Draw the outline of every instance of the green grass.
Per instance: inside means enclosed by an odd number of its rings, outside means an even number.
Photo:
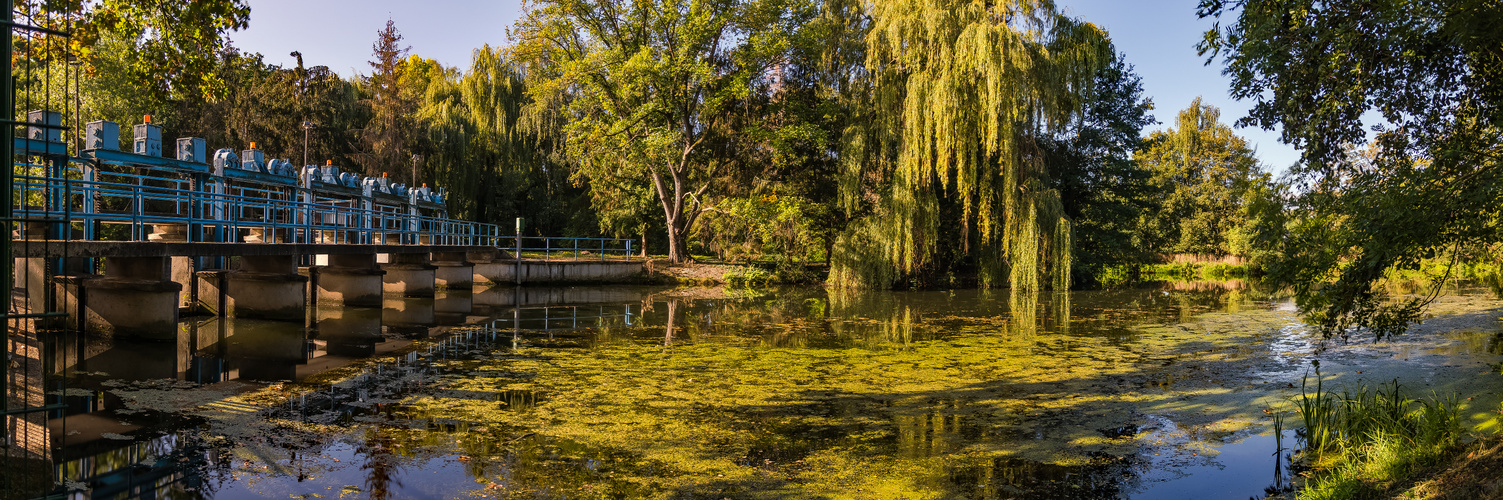
[[[1459,407],[1454,397],[1417,399],[1407,396],[1397,381],[1372,388],[1363,386],[1353,391],[1325,391],[1317,363],[1313,392],[1307,375],[1295,404],[1304,422],[1302,459],[1317,471],[1299,494],[1300,499],[1323,500],[1376,498],[1390,486],[1431,465],[1438,463],[1459,443],[1462,436]]]
[[[1145,279],[1150,278],[1177,280],[1207,279],[1212,280],[1241,279],[1249,277],[1250,270],[1248,265],[1227,264],[1219,263],[1187,263],[1154,264],[1141,266],[1140,273]]]

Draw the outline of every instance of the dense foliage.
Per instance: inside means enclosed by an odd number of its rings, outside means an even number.
[[[868,217],[855,221],[837,246],[831,281],[840,286],[889,287],[895,277],[922,271],[936,254],[941,225],[954,225],[961,231],[946,244],[975,250],[981,284],[1036,290],[1051,282],[1057,290],[1069,287],[1073,231],[1056,190],[1049,188],[1049,165],[1043,159],[1037,140],[1078,117],[1083,99],[1108,51],[1104,32],[1093,25],[1062,16],[1049,1],[984,2],[935,2],[896,0],[872,2],[867,36],[866,69],[875,83],[864,98],[871,108],[871,119],[853,123],[855,139],[842,153],[852,159],[845,175],[879,182],[847,182],[879,195]],[[945,211],[942,200],[956,206]]]
[[[1138,159],[1153,176],[1150,182],[1159,196],[1154,199],[1152,213],[1147,214],[1139,231],[1147,247],[1157,252],[1221,256],[1233,254],[1234,234],[1248,222],[1241,210],[1245,196],[1260,183],[1266,183],[1252,150],[1230,127],[1220,121],[1218,108],[1204,104],[1198,98],[1176,116],[1175,128],[1150,134]]]
[[[1503,201],[1503,43],[1503,9],[1496,0],[1473,0],[1320,2],[1312,0],[1248,0],[1231,4],[1218,0],[1202,0],[1201,16],[1234,19],[1229,27],[1208,32],[1201,49],[1212,56],[1223,55],[1234,96],[1256,101],[1251,113],[1241,121],[1267,128],[1281,127],[1283,140],[1301,149],[1303,162],[1293,170],[1299,194],[1291,209],[1291,224],[1260,233],[1257,245],[1280,251],[1271,275],[1295,288],[1301,308],[1322,320],[1328,335],[1367,330],[1380,338],[1413,323],[1434,293],[1397,302],[1386,301],[1378,284],[1391,269],[1418,269],[1425,258],[1463,259],[1493,250],[1501,240],[1498,209]]]
[[[70,42],[38,36],[18,39],[18,73],[50,90],[28,108],[49,107],[86,120],[110,119],[127,125],[150,113],[168,136],[205,136],[214,147],[246,148],[253,141],[270,156],[336,165],[414,185],[432,183],[447,189],[452,215],[506,225],[521,216],[527,234],[641,237],[643,250],[686,262],[696,254],[765,265],[780,276],[812,280],[808,264],[824,262],[832,284],[843,287],[974,285],[1030,289],[1088,286],[1174,254],[1260,259],[1274,247],[1255,243],[1257,236],[1283,230],[1284,191],[1260,172],[1245,142],[1217,120],[1216,109],[1194,103],[1170,129],[1144,137],[1153,107],[1132,67],[1098,26],[1063,15],[1052,1],[948,2],[821,0],[662,0],[616,3],[552,0],[531,4],[512,32],[513,46],[479,48],[468,67],[454,68],[409,52],[395,19],[374,31],[369,74],[339,75],[320,65],[277,66],[229,45],[227,34],[244,26],[247,12],[238,0],[218,0],[181,13],[154,0],[114,0],[92,3],[25,3],[34,18],[86,34]],[[197,39],[208,55],[176,50]]]
[[[1154,103],[1143,96],[1141,80],[1126,61],[1126,56],[1119,53],[1111,62],[1100,69],[1086,102],[1082,117],[1040,144],[1052,169],[1051,186],[1059,191],[1065,214],[1074,224],[1075,275],[1078,282],[1099,283],[1104,272],[1150,261],[1155,257],[1139,228],[1139,222],[1149,213],[1158,198],[1154,185],[1150,184],[1152,173],[1133,157],[1143,145],[1143,128],[1157,122],[1149,113]]]

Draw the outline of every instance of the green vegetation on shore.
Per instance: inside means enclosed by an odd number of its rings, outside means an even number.
[[[1463,436],[1461,407],[1455,396],[1433,395],[1429,398],[1415,399],[1406,394],[1397,381],[1377,386],[1342,390],[1326,389],[1316,362],[1313,388],[1308,375],[1294,404],[1304,426],[1299,432],[1303,442],[1302,461],[1314,470],[1299,492],[1299,498],[1313,500],[1339,500],[1376,498],[1411,475],[1436,465],[1456,452]]]

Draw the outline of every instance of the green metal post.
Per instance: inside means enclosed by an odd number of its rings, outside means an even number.
[[[0,136],[0,157],[7,163],[6,172],[0,184],[0,192],[3,192],[3,200],[0,200],[0,220],[5,220],[4,235],[4,243],[0,247],[0,253],[4,268],[5,289],[9,289],[14,282],[12,275],[13,270],[11,230],[13,214],[12,208],[14,161],[13,142],[10,137],[14,134],[14,125],[7,125],[5,134]],[[6,2],[2,19],[6,34],[0,42],[0,67],[3,67],[3,78],[0,78],[0,109],[4,110],[3,120],[10,124],[15,118],[13,99],[13,80],[10,62],[13,56],[13,39],[11,35],[11,28],[13,21],[13,11],[10,3]]]
[[[0,80],[0,109],[4,109],[5,134],[0,134],[0,156],[6,163],[6,171],[0,184],[0,218],[4,222],[3,233],[3,243],[0,247],[0,263],[3,267],[4,290],[10,290],[14,283],[12,251],[12,192],[14,165],[13,142],[14,124],[13,84],[11,66],[13,47],[12,29],[13,15],[11,2],[5,2],[3,20],[5,36],[0,41],[0,65],[3,69],[3,76]],[[7,447],[12,445],[12,432],[8,416],[0,427],[0,438]],[[8,413],[10,399],[15,388],[7,383],[0,401],[0,413]],[[7,480],[6,490],[16,491],[13,480]],[[11,301],[10,294],[6,292],[5,301]]]

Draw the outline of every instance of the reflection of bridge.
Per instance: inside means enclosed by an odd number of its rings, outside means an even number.
[[[519,307],[513,309],[513,316],[496,318],[490,322],[490,328],[499,331],[562,331],[599,328],[616,325],[631,327],[637,322],[638,314],[633,312],[633,304],[617,304],[616,305],[556,306]]]
[[[181,433],[163,422],[126,424],[137,419],[113,413],[121,407],[121,398],[102,381],[165,381],[168,387],[191,387],[230,381],[302,380],[373,357],[392,356],[360,373],[286,402],[294,418],[324,418],[326,411],[365,407],[372,397],[394,398],[418,386],[406,384],[433,372],[430,360],[472,355],[478,350],[513,347],[530,340],[552,342],[555,331],[636,324],[640,302],[650,299],[652,291],[639,287],[495,287],[477,292],[437,292],[433,298],[385,296],[382,308],[318,307],[308,323],[209,317],[180,321],[176,337],[168,341],[146,341],[67,332],[51,333],[54,345],[44,371],[54,376],[81,374],[82,387],[47,396],[55,405],[38,424],[62,445],[54,456],[57,479],[96,484],[96,492],[135,489],[157,491],[204,482],[201,468],[182,466],[212,462],[213,448],[191,438],[198,432]],[[134,441],[108,439],[104,433],[133,436]],[[413,340],[428,340],[415,349]],[[224,400],[213,405],[223,411]],[[249,406],[238,410],[263,411]]]

